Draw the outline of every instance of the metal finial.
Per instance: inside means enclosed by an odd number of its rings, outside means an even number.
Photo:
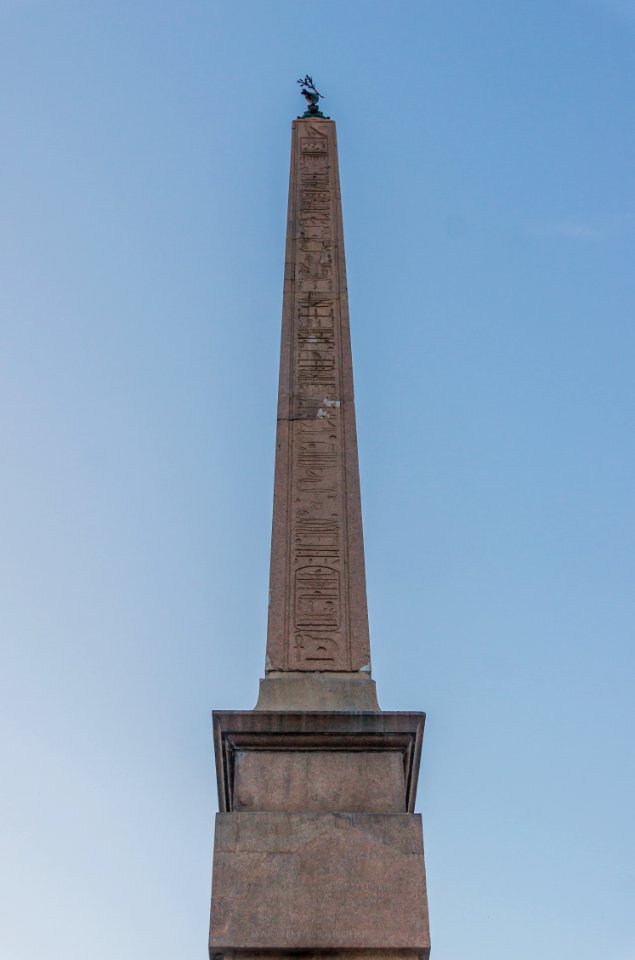
[[[318,104],[320,99],[324,99],[323,95],[316,89],[312,76],[305,75],[304,79],[296,80],[301,87],[301,93],[307,101],[308,107],[307,111],[303,114],[303,118],[318,117],[324,117],[324,115],[319,109]]]

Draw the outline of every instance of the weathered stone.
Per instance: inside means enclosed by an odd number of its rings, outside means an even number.
[[[293,954],[286,950],[268,950],[265,955],[262,951],[247,950],[225,947],[222,952],[215,952],[212,956],[212,960],[263,960],[263,956],[268,960],[290,960],[293,956],[303,960],[357,960],[427,960],[430,954],[429,949],[420,950],[404,949],[341,949],[318,950],[304,949]]]
[[[342,220],[335,124],[327,119],[305,119],[293,123],[281,349],[266,671],[371,672],[352,370]]]
[[[422,835],[419,815],[238,813],[217,815],[210,953],[249,950],[413,950],[427,956],[429,942]]]
[[[300,809],[311,810],[385,812],[413,812],[425,719],[422,713],[390,712],[377,713],[216,711],[214,715],[214,734],[220,811],[227,812],[240,809],[296,811]],[[350,773],[345,772],[340,756],[349,756]],[[312,775],[303,787],[301,780],[302,769]],[[347,799],[354,807],[340,806]],[[360,779],[353,783],[352,770]],[[311,759],[298,759],[302,753]],[[263,780],[256,784],[257,775]],[[329,777],[338,777],[330,783]]]
[[[380,711],[377,698],[375,681],[366,674],[339,674],[315,672],[295,673],[288,672],[272,673],[260,681],[259,697],[255,709],[287,711],[302,710]]]
[[[232,807],[236,811],[256,811],[406,813],[403,758],[399,751],[323,751],[305,750],[288,751],[246,750],[237,752],[235,762],[235,775]]]

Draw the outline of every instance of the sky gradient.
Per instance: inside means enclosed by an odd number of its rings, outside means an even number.
[[[635,236],[633,99],[635,4],[632,0],[469,0],[320,3],[183,0],[0,0],[2,122],[0,338],[1,740],[0,960],[205,960],[215,788],[209,711],[252,708],[264,666],[278,358],[291,120],[304,109],[295,78],[312,73],[338,128],[354,361],[373,665],[381,707],[428,712],[418,804],[424,820],[434,960],[635,960],[634,577],[634,364]]]

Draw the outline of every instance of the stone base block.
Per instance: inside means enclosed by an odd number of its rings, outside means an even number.
[[[217,952],[210,954],[210,960],[429,960],[430,951],[393,950],[304,950],[291,954],[287,951],[271,950],[246,951],[230,949],[226,949],[223,953]]]
[[[357,957],[415,958],[426,960],[430,951],[421,818],[413,814],[327,814],[264,812],[218,814],[216,825],[210,941],[210,954],[252,960],[256,955],[303,951],[303,956],[327,954],[352,960]]]
[[[288,710],[292,711],[301,710],[322,711],[327,710],[379,712],[375,681],[366,673],[350,674],[338,674],[318,672],[294,672],[276,673],[270,672],[266,678],[260,681],[259,696],[255,710],[279,711]]]

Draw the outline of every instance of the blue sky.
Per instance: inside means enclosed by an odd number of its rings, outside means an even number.
[[[201,0],[0,0],[2,126],[0,327],[2,740],[0,956],[3,960],[205,959],[215,790],[209,710],[253,707],[264,659],[278,354],[290,123],[303,106],[294,80],[309,71],[325,94],[324,108],[338,123],[353,342],[374,673],[384,709],[425,709],[428,717],[419,800],[425,828],[434,959],[635,960],[633,529],[635,143],[632,106],[635,5],[631,0],[262,3]]]

